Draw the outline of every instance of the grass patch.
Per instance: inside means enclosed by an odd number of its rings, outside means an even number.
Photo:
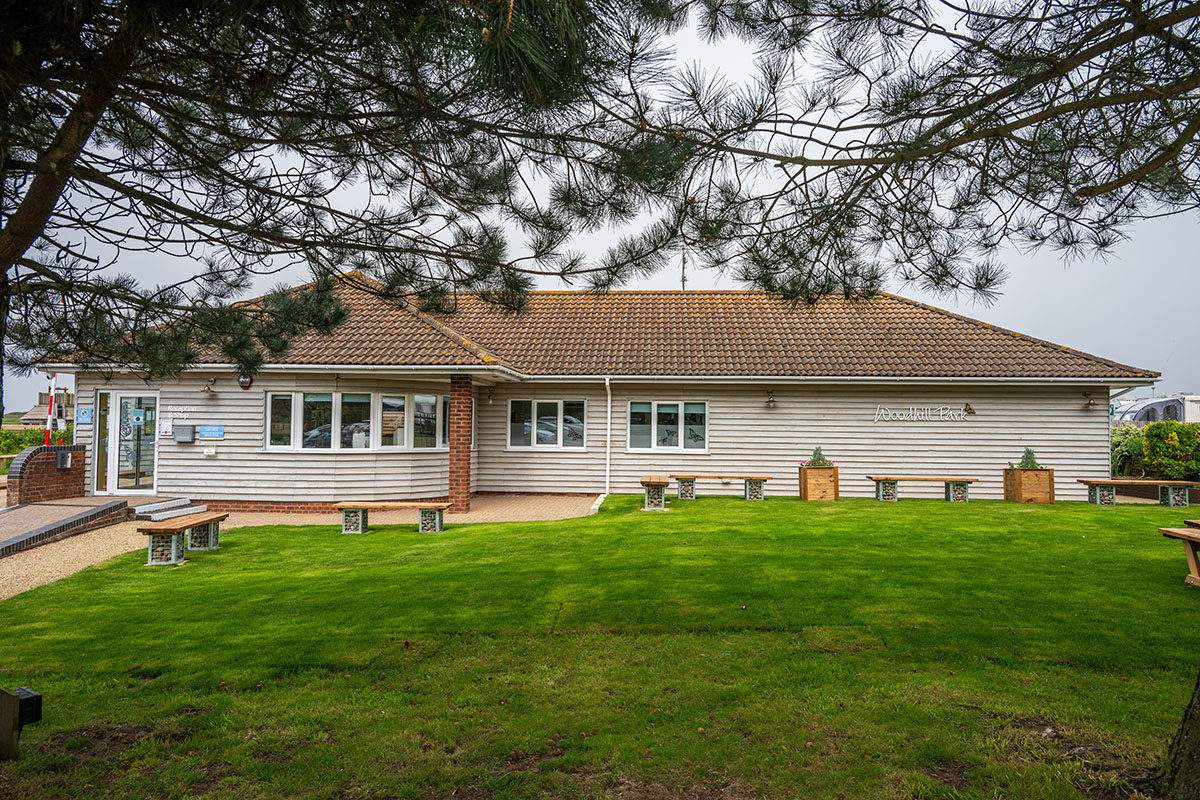
[[[230,531],[216,553],[196,553],[180,568],[146,568],[139,552],[0,603],[0,685],[31,685],[46,694],[46,721],[25,731],[22,761],[0,766],[0,797],[421,798],[707,798],[794,797],[1035,798],[1126,797],[1162,755],[1194,685],[1200,641],[1200,593],[1183,586],[1183,554],[1154,531],[1184,515],[1154,506],[950,504],[934,501],[807,503],[781,497],[758,504],[720,497],[673,504],[669,514],[646,514],[628,496],[611,498],[597,516],[560,522],[452,526],[440,535],[419,535],[409,527],[377,527],[369,536],[340,536],[334,527],[275,527]]]

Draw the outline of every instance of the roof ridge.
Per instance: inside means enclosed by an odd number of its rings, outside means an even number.
[[[998,332],[1020,340],[1028,341],[1039,346],[1085,358],[1107,366],[1119,368],[1141,376],[1160,377],[1162,372],[1143,369],[1054,342],[980,320],[936,306],[889,292],[879,292],[878,295],[930,311],[980,327]]]

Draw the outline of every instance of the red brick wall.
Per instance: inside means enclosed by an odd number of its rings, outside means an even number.
[[[83,444],[59,447],[40,446],[28,448],[14,459],[7,478],[7,507],[83,496],[85,492],[84,466],[85,454]],[[57,455],[61,452],[70,452],[72,456],[70,468],[62,469],[57,468]]]
[[[451,376],[449,467],[449,499],[451,503],[449,513],[462,513],[470,510],[471,488],[471,438],[473,395],[471,376],[461,375]]]

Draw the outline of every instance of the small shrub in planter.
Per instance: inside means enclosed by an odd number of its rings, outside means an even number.
[[[819,446],[813,449],[811,458],[807,462],[802,462],[799,468],[799,488],[801,500],[837,500],[839,496],[839,485],[838,470],[832,461],[825,457]]]
[[[1015,465],[1011,464],[1004,471],[1004,496],[1006,500],[1030,503],[1051,503],[1055,502],[1054,491],[1054,471],[1040,465],[1032,448],[1026,448],[1021,460]]]

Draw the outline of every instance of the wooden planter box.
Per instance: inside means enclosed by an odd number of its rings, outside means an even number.
[[[839,488],[838,467],[799,467],[799,492],[802,500],[837,500],[839,496]]]
[[[1028,503],[1055,503],[1054,469],[1029,469],[1007,468],[1004,471],[1004,500]]]

